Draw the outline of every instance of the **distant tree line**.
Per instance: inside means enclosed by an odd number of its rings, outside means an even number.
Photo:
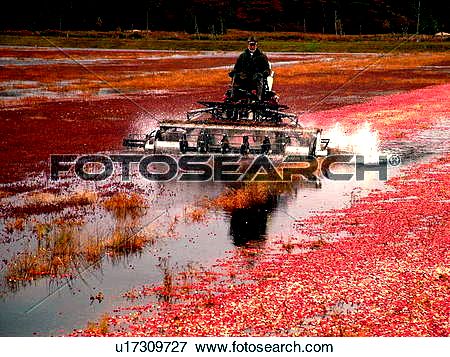
[[[145,0],[114,2],[103,0],[96,1],[88,0],[42,0],[38,1],[10,1],[0,13],[0,29],[21,29],[42,30],[47,29],[70,30],[127,30],[131,29],[180,31],[223,34],[230,28],[265,31],[294,31],[345,34],[394,33],[434,33],[440,31],[450,32],[450,1],[434,0],[248,0],[244,1],[234,0]]]

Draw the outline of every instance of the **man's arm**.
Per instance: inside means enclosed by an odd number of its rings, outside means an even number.
[[[236,62],[233,70],[235,73],[239,73],[243,71],[243,67],[244,55],[243,52],[238,58]]]
[[[262,59],[263,68],[262,72],[265,77],[268,77],[271,73],[270,65],[269,62],[268,57],[264,54],[262,54]]]
[[[238,58],[236,62],[232,71],[230,73],[229,71],[229,75],[232,79],[237,73],[237,75],[241,75],[243,73],[244,69],[244,64],[243,66],[244,58],[244,54],[242,53]]]

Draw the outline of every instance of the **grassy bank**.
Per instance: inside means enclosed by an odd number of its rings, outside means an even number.
[[[241,50],[249,33],[244,31],[233,30],[224,35],[191,34],[172,32],[99,32],[87,31],[81,32],[45,31],[38,34],[26,31],[18,32],[6,32],[0,33],[0,45],[7,46],[68,47],[81,48],[127,49],[158,50]],[[427,35],[413,36],[393,34],[387,35],[348,35],[344,36],[280,32],[276,33],[261,32],[256,34],[259,38],[262,45],[266,51],[321,52],[386,52],[392,50],[400,52],[431,51],[445,51],[450,50],[450,41]]]

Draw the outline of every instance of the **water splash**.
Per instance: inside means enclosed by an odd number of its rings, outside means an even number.
[[[381,156],[380,145],[380,141],[378,132],[372,128],[368,122],[366,122],[353,131],[345,130],[340,123],[336,123],[334,127],[326,131],[323,136],[330,139],[330,147],[342,152],[347,152],[364,156],[366,162],[377,162],[380,154]]]

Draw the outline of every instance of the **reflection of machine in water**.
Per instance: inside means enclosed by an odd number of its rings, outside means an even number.
[[[230,228],[230,233],[233,239],[234,245],[239,247],[245,245],[250,242],[255,243],[256,248],[260,248],[264,242],[267,226],[268,215],[276,208],[279,196],[275,195],[271,195],[265,203],[254,207],[238,209],[231,213]]]
[[[265,202],[246,208],[239,208],[230,213],[231,217],[230,224],[230,233],[234,245],[238,247],[246,246],[253,248],[262,248],[266,238],[268,219],[271,213],[283,206],[287,197],[297,195],[299,189],[306,187],[319,189],[322,185],[317,185],[317,180],[305,181],[301,181],[279,184],[267,184],[269,193]]]

